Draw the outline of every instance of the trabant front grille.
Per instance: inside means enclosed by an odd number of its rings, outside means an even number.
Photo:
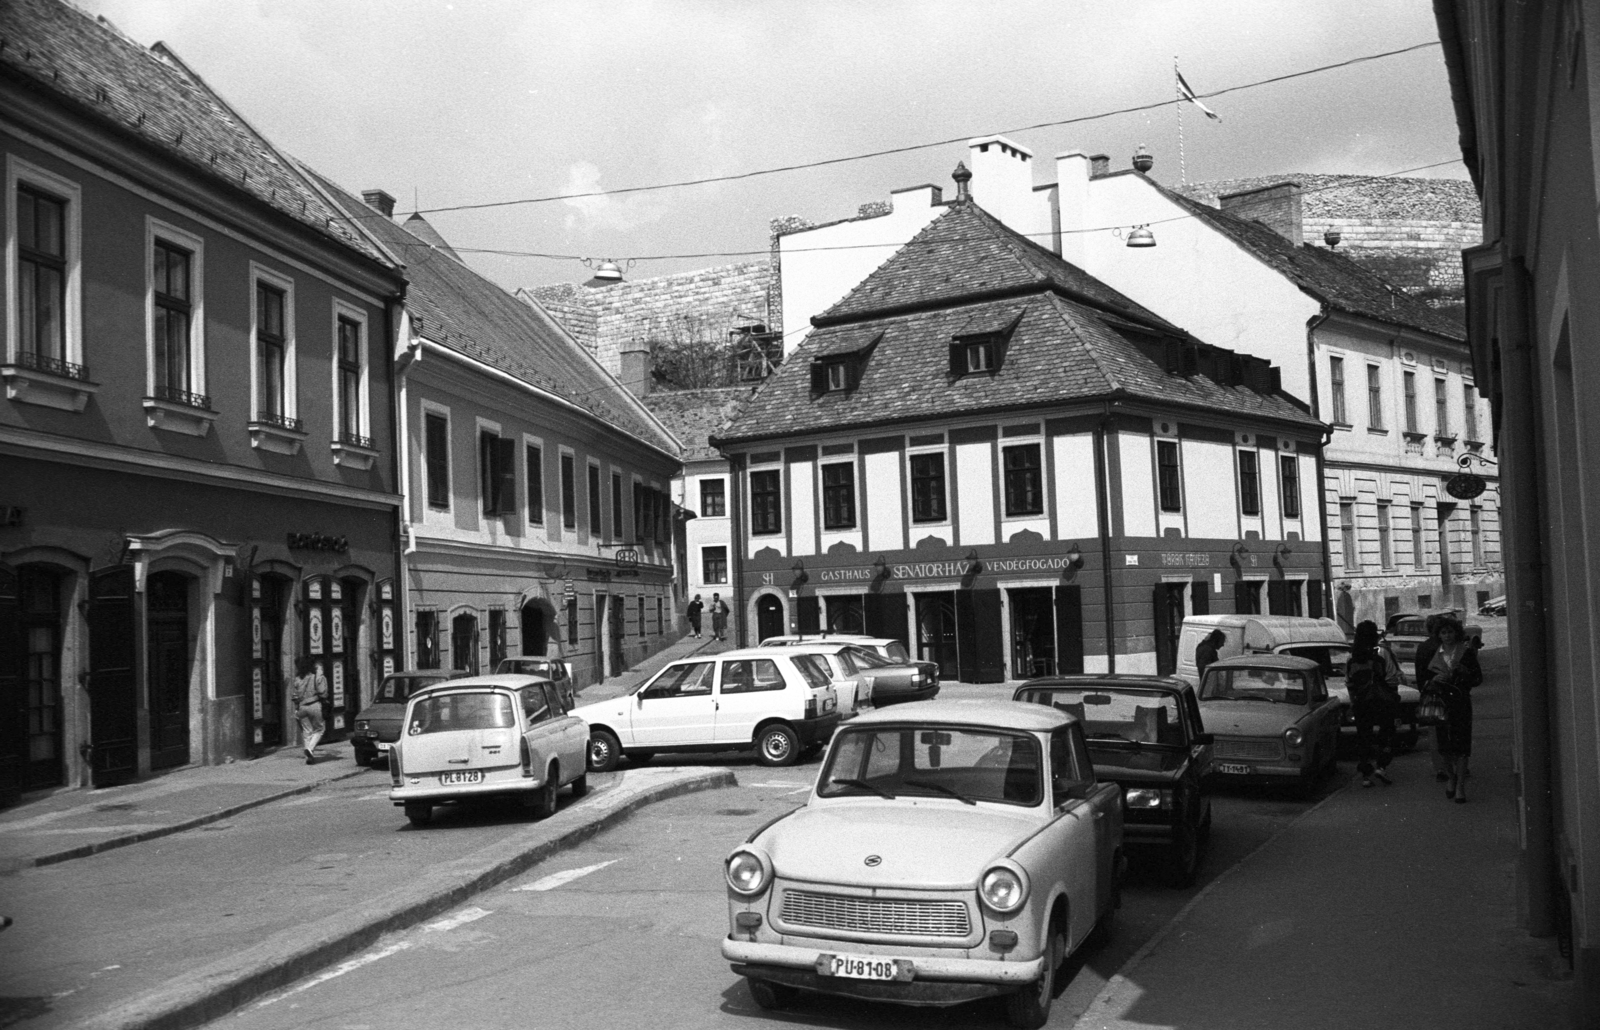
[[[1276,739],[1242,738],[1225,738],[1219,737],[1214,740],[1213,757],[1217,759],[1237,758],[1242,759],[1269,760],[1283,758],[1282,740]]]
[[[781,919],[792,926],[904,936],[965,937],[970,934],[971,925],[967,904],[955,900],[926,901],[847,896],[809,891],[785,890],[781,907]]]

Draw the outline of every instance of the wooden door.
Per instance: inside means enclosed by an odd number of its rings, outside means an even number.
[[[134,566],[120,565],[90,573],[88,622],[89,640],[90,762],[93,786],[100,787],[125,782],[137,775],[137,638],[134,601]]]
[[[146,586],[146,668],[150,715],[151,747],[151,767],[157,769],[185,765],[190,761],[189,719],[191,662],[188,635],[188,596],[190,579],[178,573],[164,572],[149,575]]]

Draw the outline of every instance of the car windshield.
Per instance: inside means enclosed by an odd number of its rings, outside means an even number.
[[[841,655],[847,656],[849,661],[857,668],[877,668],[888,667],[896,664],[888,659],[862,647],[851,645],[841,650]]]
[[[821,655],[811,654],[793,656],[794,665],[799,671],[810,687],[817,688],[828,687],[833,679],[825,657]]]
[[[1087,686],[1082,688],[1038,690],[1028,693],[1029,699],[1050,705],[1079,719],[1083,724],[1085,736],[1093,743],[1104,741],[1186,746],[1177,696],[1166,692]]]
[[[821,797],[929,795],[952,797],[971,802],[992,802],[1032,807],[1040,802],[1043,764],[1037,738],[1021,732],[940,725],[910,724],[842,730],[833,743],[819,789]]]
[[[392,676],[385,679],[380,685],[373,698],[373,703],[404,703],[414,692],[422,687],[443,681],[446,677],[439,675],[431,676]]]
[[[1307,697],[1305,678],[1300,671],[1271,668],[1234,668],[1218,669],[1214,667],[1207,671],[1199,696],[1199,700],[1247,700],[1304,705]]]
[[[418,699],[410,709],[407,734],[414,735],[453,731],[507,728],[515,726],[515,717],[511,697],[497,692],[450,692]]]

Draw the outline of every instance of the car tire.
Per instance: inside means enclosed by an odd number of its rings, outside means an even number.
[[[620,743],[614,734],[604,729],[596,729],[591,732],[587,756],[587,765],[590,772],[611,772],[616,768],[621,756]]]
[[[1189,825],[1186,813],[1184,821],[1177,829],[1176,834],[1166,853],[1164,867],[1164,879],[1169,887],[1180,889],[1188,887],[1192,884],[1198,869],[1200,848],[1198,829]]]
[[[765,1010],[778,1011],[791,1007],[798,999],[799,991],[792,986],[754,978],[747,978],[747,984],[751,995],[757,1006]]]
[[[404,806],[404,812],[411,825],[418,827],[426,826],[431,823],[433,807],[431,803],[421,802],[406,802]]]
[[[369,751],[358,749],[353,752],[355,764],[362,767],[372,766],[376,764],[377,753],[374,751]]]
[[[800,747],[797,736],[792,728],[782,723],[776,723],[763,728],[756,736],[756,749],[760,764],[771,767],[779,767],[792,765],[798,760]]]
[[[626,757],[633,765],[642,765],[651,761],[655,755],[655,751],[645,750],[630,750],[626,752]]]
[[[545,781],[529,799],[528,803],[534,820],[546,819],[555,813],[557,806],[558,777],[553,767],[548,770]]]
[[[1052,919],[1049,931],[1049,941],[1044,967],[1038,980],[1026,985],[1019,991],[1006,997],[1005,1007],[1008,1024],[1023,1030],[1036,1030],[1047,1023],[1055,991],[1057,971],[1065,958],[1065,930],[1059,919]]]
[[[571,794],[573,798],[583,798],[588,792],[587,775],[587,771],[571,782]]]

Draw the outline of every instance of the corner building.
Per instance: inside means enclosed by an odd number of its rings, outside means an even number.
[[[965,195],[966,170],[957,168],[958,197],[890,259],[814,321],[805,342],[714,441],[733,468],[734,590],[753,639],[784,632],[865,632],[900,639],[949,678],[982,683],[1077,671],[1171,672],[1181,620],[1190,613],[1257,611],[1321,615],[1325,594],[1317,464],[1325,427],[1279,389],[1277,371],[1264,361],[1208,346],[1007,227]]]

